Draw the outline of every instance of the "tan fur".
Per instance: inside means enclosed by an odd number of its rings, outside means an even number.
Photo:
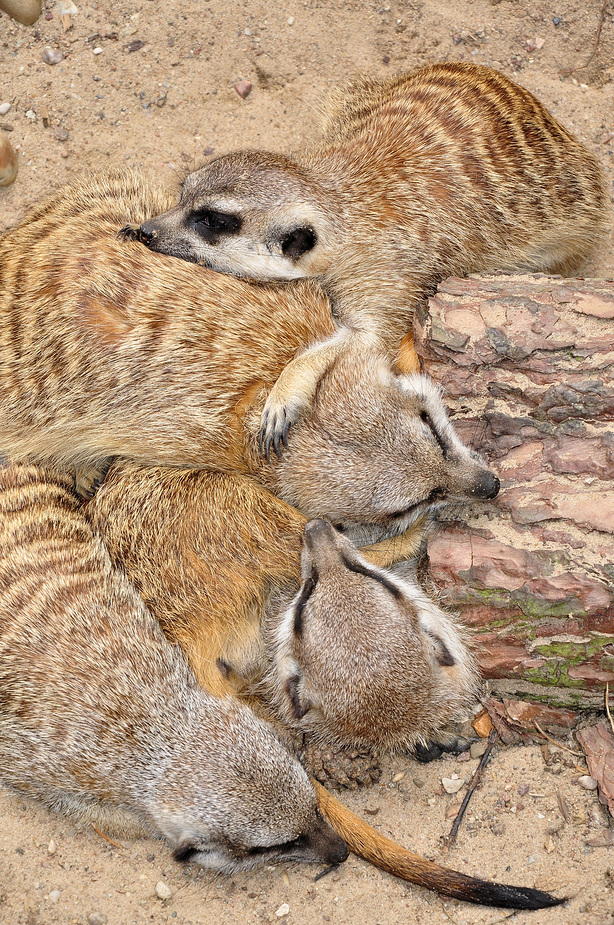
[[[342,861],[347,853],[342,842],[317,814],[315,797],[304,771],[279,743],[268,727],[235,701],[215,699],[199,687],[178,648],[170,644],[128,580],[112,566],[106,550],[85,520],[67,474],[30,466],[0,467],[0,779],[83,821],[148,832],[166,838],[181,858],[189,856],[206,867],[229,872],[280,858],[330,862]]]
[[[319,277],[332,300],[339,321],[368,339],[377,339],[392,358],[397,354],[402,337],[410,330],[413,308],[443,277],[474,272],[529,270],[568,274],[578,270],[605,233],[606,195],[604,178],[598,162],[529,92],[489,67],[457,62],[432,65],[384,82],[366,79],[350,82],[328,108],[320,140],[294,158],[257,151],[240,152],[217,158],[187,178],[179,205],[141,227],[140,236],[151,248],[230,273],[261,279]],[[311,350],[285,371],[268,398],[263,428],[269,439],[284,432],[310,403],[317,383],[351,333]]]
[[[347,857],[347,847],[316,811],[314,794],[303,771],[260,720],[233,700],[212,698],[199,687],[177,649],[169,644],[126,578],[112,567],[106,551],[83,517],[68,474],[17,465],[0,473],[0,779],[83,821],[149,831],[166,838],[175,849],[175,857],[229,873],[267,861],[285,859],[338,863]],[[519,908],[539,908],[560,902],[545,892],[482,882],[435,865],[387,840],[316,785],[320,812],[345,833],[353,849],[379,867],[440,892],[475,902]]]
[[[456,438],[435,389],[424,379],[394,376],[388,363],[373,351],[344,350],[323,381],[313,411],[296,430],[291,455],[271,466],[261,459],[257,443],[264,398],[285,365],[315,338],[330,335],[334,328],[327,300],[311,281],[292,287],[253,285],[148,252],[139,242],[124,246],[113,238],[118,226],[169,204],[169,196],[136,173],[113,172],[79,181],[37,208],[20,227],[0,238],[0,390],[0,448],[14,457],[79,465],[96,464],[110,456],[127,456],[141,463],[214,468],[251,476],[309,517],[326,515],[341,523],[369,525],[372,535],[360,535],[362,543],[400,532],[442,500],[451,497],[494,497],[499,482]]]
[[[405,535],[359,550],[322,520],[307,523],[299,513],[246,478],[217,473],[115,465],[87,509],[87,516],[104,540],[113,561],[125,569],[169,637],[181,644],[200,683],[213,693],[256,698],[267,715],[290,727],[342,747],[409,748],[436,735],[475,695],[477,674],[461,630],[414,584],[385,573],[381,568],[418,553],[424,526],[417,523]],[[318,575],[317,592],[305,599],[305,585]],[[303,588],[298,595],[301,570],[301,535],[306,536],[302,559]],[[301,630],[297,632],[295,611],[301,605]]]

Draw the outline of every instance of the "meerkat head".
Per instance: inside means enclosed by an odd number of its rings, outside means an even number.
[[[180,202],[176,207],[143,223],[135,235],[152,250],[187,260],[218,271],[259,280],[286,280],[320,275],[328,268],[330,249],[337,213],[333,193],[324,189],[289,157],[253,151],[223,155],[187,177],[183,185]]]
[[[416,585],[375,567],[362,558],[351,543],[324,520],[314,520],[305,525],[301,588],[280,622],[274,642],[274,688],[278,709],[289,725],[347,747],[375,747],[387,750],[410,748],[432,737],[476,696],[477,670],[458,626]]]
[[[425,375],[396,375],[385,360],[365,350],[342,357],[320,382],[313,407],[293,428],[288,450],[275,466],[276,493],[310,518],[326,517],[361,544],[404,531],[419,517],[452,501],[493,499],[499,491],[499,480],[483,461],[460,440],[446,413],[438,388]]]
[[[278,861],[297,861],[334,864],[344,861],[349,854],[345,843],[318,813],[314,791],[302,766],[282,745],[267,724],[257,718],[247,707],[232,700],[215,698],[211,707],[212,717],[204,729],[196,722],[191,730],[183,729],[179,746],[184,756],[183,762],[175,759],[164,766],[164,756],[160,757],[152,813],[157,830],[162,832],[173,846],[175,858],[180,861],[190,861],[212,870],[228,873]]]

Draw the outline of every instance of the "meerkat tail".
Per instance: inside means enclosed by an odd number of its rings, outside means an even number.
[[[434,863],[406,849],[384,836],[353,813],[322,786],[312,779],[316,794],[319,811],[344,841],[353,853],[388,873],[446,896],[477,904],[522,910],[532,910],[559,905],[566,901],[541,890],[486,881],[472,877]]]

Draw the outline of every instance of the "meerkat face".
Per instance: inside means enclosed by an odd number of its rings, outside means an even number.
[[[326,517],[362,544],[405,531],[419,517],[452,501],[493,499],[499,491],[499,480],[472,451],[461,442],[446,413],[438,388],[424,375],[396,376],[382,359],[364,354],[343,358],[321,382],[312,411],[294,427],[288,451],[277,466],[280,496],[309,517]]]
[[[371,746],[388,750],[410,748],[434,735],[476,695],[476,667],[458,627],[414,584],[373,566],[360,556],[353,545],[327,522],[318,519],[305,525],[302,561],[302,587],[280,622],[275,643],[275,686],[279,708],[289,724],[346,747]]]
[[[163,771],[156,785],[155,822],[173,846],[175,858],[180,861],[190,861],[212,870],[228,873],[278,861],[299,861],[315,863],[336,864],[346,860],[348,853],[345,843],[319,814],[314,791],[303,768],[274,735],[271,727],[256,717],[247,707],[229,699],[215,698],[211,728],[198,726],[182,731],[181,747],[186,760],[176,761]]]
[[[134,235],[152,250],[178,257],[221,272],[257,280],[287,280],[320,275],[328,268],[331,241],[334,234],[332,215],[336,214],[330,202],[331,194],[324,191],[290,158],[258,152],[240,152],[219,158],[188,176],[184,183],[179,204],[171,210],[143,223]]]

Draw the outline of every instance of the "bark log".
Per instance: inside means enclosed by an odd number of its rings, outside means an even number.
[[[463,522],[447,522],[431,536],[428,549],[431,573],[445,600],[459,610],[474,629],[483,674],[509,695],[533,695],[552,703],[582,707],[602,704],[604,682],[614,683],[614,329],[614,283],[597,280],[566,280],[537,276],[448,279],[415,320],[415,345],[425,371],[441,384],[459,434],[485,456],[501,476],[502,489],[495,503],[475,508]]]

